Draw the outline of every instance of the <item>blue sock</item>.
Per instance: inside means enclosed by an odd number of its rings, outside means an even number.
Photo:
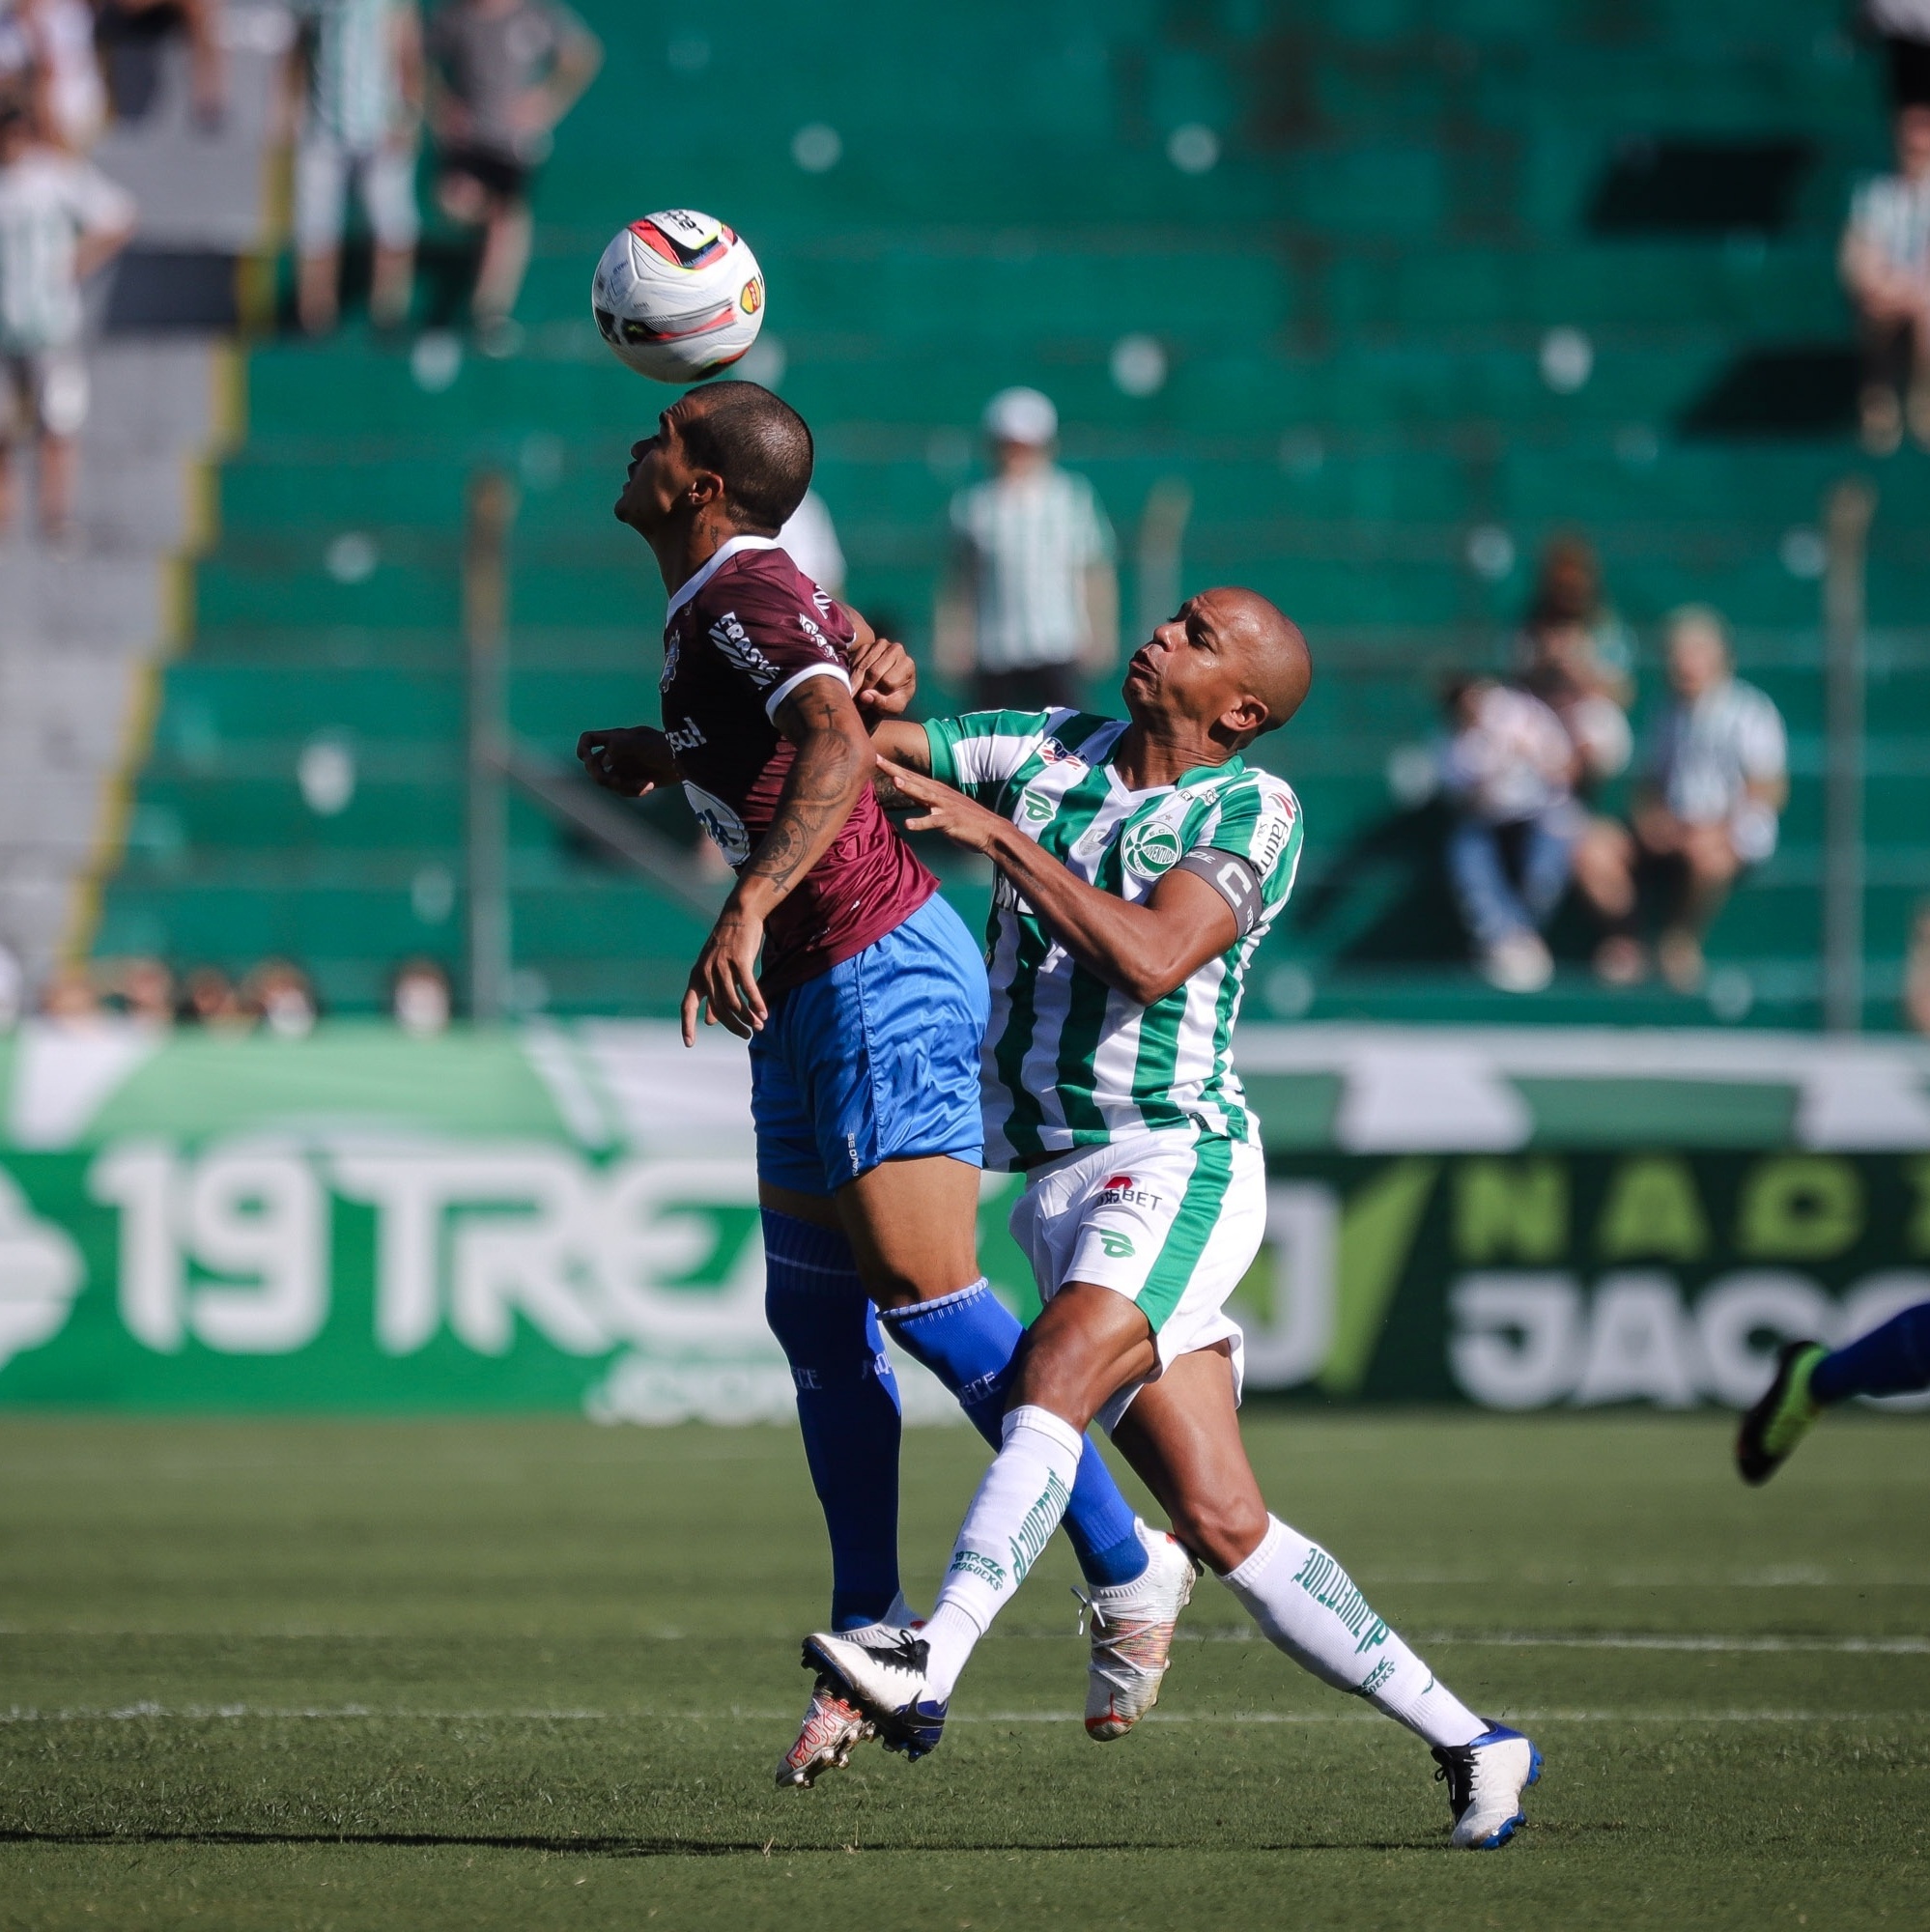
[[[1820,1404],[1834,1404],[1858,1395],[1884,1396],[1916,1392],[1930,1386],[1930,1300],[1906,1309],[1875,1330],[1827,1356],[1811,1373],[1809,1391]]]
[[[1001,1444],[1007,1373],[1024,1327],[996,1297],[983,1277],[966,1289],[943,1297],[886,1312],[881,1317],[894,1340],[956,1396],[967,1417],[995,1449]],[[1124,1583],[1143,1574],[1149,1560],[1136,1531],[1134,1515],[1093,1443],[1086,1442],[1064,1523],[1087,1581],[1095,1586]]]
[[[790,1362],[807,1458],[829,1530],[833,1559],[832,1624],[838,1631],[883,1618],[898,1595],[897,1526],[901,1418],[897,1385],[885,1354],[873,1306],[858,1278],[853,1255],[843,1236],[765,1208],[762,1212],[767,1273],[766,1319]]]

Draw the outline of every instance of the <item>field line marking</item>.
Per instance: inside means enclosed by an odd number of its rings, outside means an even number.
[[[338,1721],[701,1723],[722,1720],[782,1724],[795,1717],[789,1710],[755,1711],[740,1708],[670,1712],[636,1712],[573,1709],[427,1710],[349,1705],[333,1707],[268,1707],[234,1704],[172,1707],[141,1703],[118,1708],[15,1709],[0,1711],[0,1724],[59,1724],[111,1721]],[[1840,1722],[1930,1723],[1930,1712],[1879,1712],[1782,1709],[1734,1709],[1717,1711],[1577,1709],[1520,1709],[1506,1714],[1511,1721],[1525,1723],[1797,1723]],[[1157,1725],[1294,1725],[1378,1724],[1390,1721],[1373,1711],[1342,1710],[1317,1712],[1238,1711],[1231,1713],[1154,1712],[1143,1721]],[[1077,1724],[1083,1714],[1067,1709],[958,1714],[949,1720],[955,1724]]]

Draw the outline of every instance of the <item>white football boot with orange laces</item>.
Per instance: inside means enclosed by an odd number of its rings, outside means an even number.
[[[1087,1606],[1092,1647],[1085,1721],[1089,1736],[1101,1743],[1123,1737],[1157,1701],[1178,1617],[1189,1601],[1199,1571],[1191,1556],[1174,1537],[1138,1522],[1136,1527],[1149,1557],[1147,1572],[1127,1584],[1095,1587],[1081,1599]]]

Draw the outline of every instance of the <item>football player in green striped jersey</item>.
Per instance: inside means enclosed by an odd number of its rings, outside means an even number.
[[[1003,1447],[971,1504],[934,1613],[922,1629],[813,1634],[805,1661],[839,1680],[888,1743],[916,1756],[936,1747],[962,1665],[1062,1520],[1086,1426],[1098,1419],[1163,1504],[1183,1546],[1213,1567],[1276,1646],[1333,1687],[1360,1695],[1429,1744],[1449,1789],[1453,1843],[1490,1850],[1512,1836],[1542,1760],[1529,1739],[1470,1712],[1377,1615],[1330,1553],[1267,1512],[1238,1435],[1242,1333],[1224,1309],[1265,1232],[1265,1180],[1258,1129],[1231,1063],[1244,970],[1290,893],[1302,845],[1301,812],[1291,786],[1243,759],[1252,740],[1291,720],[1309,688],[1312,662],[1297,627],[1254,592],[1215,588],[1193,598],[1133,656],[1123,686],[1127,721],[1055,709],[882,726],[875,738],[885,778],[915,810],[909,823],[990,857],[998,872],[987,952],[994,1005],[981,1067],[988,1159],[1027,1175],[1011,1229],[1032,1262],[1044,1308],[1021,1345],[1008,1386]],[[1093,1606],[1117,1631],[1122,1665],[1149,1640],[1126,1585]]]

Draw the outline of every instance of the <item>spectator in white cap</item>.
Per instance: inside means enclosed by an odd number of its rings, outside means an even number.
[[[958,494],[951,504],[952,562],[937,611],[936,651],[939,671],[970,686],[973,705],[985,710],[1077,706],[1082,680],[1113,666],[1118,655],[1118,596],[1113,531],[1090,483],[1055,464],[1058,414],[1050,399],[1035,389],[1013,386],[993,397],[983,417],[996,473]]]

